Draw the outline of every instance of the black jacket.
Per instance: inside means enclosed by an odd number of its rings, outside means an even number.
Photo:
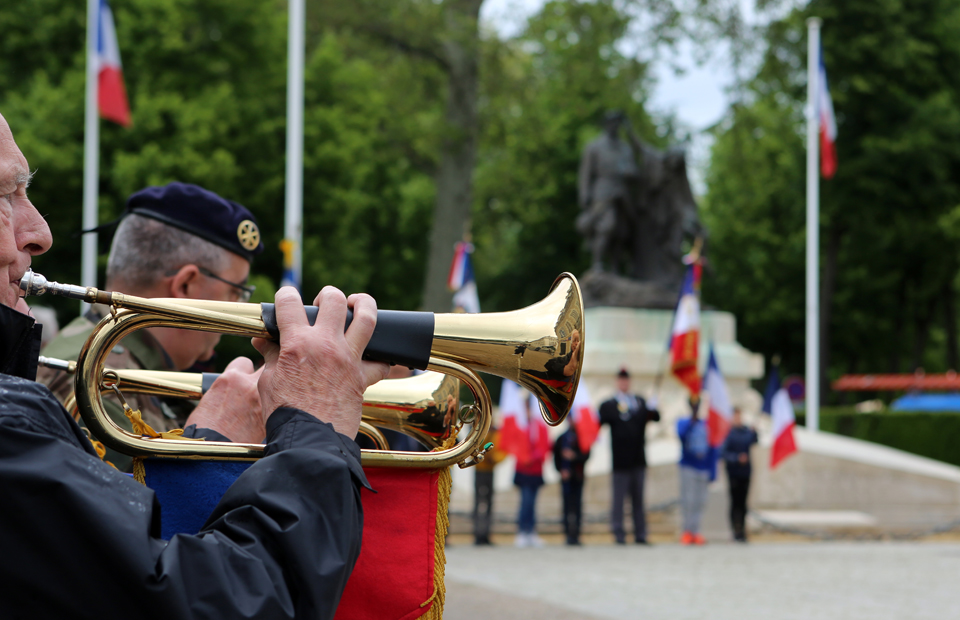
[[[590,458],[590,449],[584,453],[581,449],[577,433],[574,426],[572,426],[558,437],[553,447],[554,464],[559,473],[565,470],[570,470],[571,474],[571,478],[575,481],[582,482],[585,478],[584,470],[586,461]],[[565,448],[571,449],[574,455],[572,459],[568,459],[564,457],[563,452]]]
[[[281,408],[269,418],[267,456],[254,464],[230,487],[198,536],[177,535],[169,541],[160,539],[160,508],[152,491],[100,461],[78,426],[46,388],[22,378],[0,373],[0,573],[2,618],[95,618],[100,619],[157,618],[332,618],[359,553],[362,527],[360,486],[366,484],[355,443],[305,412]],[[24,367],[3,358],[17,353],[4,341],[0,343],[0,363],[5,368]],[[20,320],[0,305],[0,326]]]
[[[655,409],[648,409],[644,398],[633,394],[631,406],[621,411],[616,397],[602,403],[599,410],[601,423],[610,425],[611,433],[613,466],[613,470],[626,470],[641,466],[646,468],[645,447],[645,427],[648,421],[660,421],[660,413]]]
[[[759,441],[755,430],[746,426],[734,426],[730,430],[724,442],[721,454],[726,466],[728,477],[733,478],[750,478],[752,471],[750,456],[750,447]],[[747,463],[739,463],[739,455],[744,453],[747,455]]]

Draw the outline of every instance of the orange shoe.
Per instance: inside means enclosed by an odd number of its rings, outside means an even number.
[[[682,535],[680,541],[681,545],[690,545],[694,544],[694,536],[691,532],[685,531]]]
[[[692,536],[692,543],[695,545],[706,545],[706,540],[701,534],[697,533]]]

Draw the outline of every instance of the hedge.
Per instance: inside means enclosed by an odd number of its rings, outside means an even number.
[[[855,413],[851,408],[823,408],[820,413],[820,430],[873,442],[908,452],[960,466],[960,412],[902,412]],[[797,424],[804,424],[804,413],[797,412]]]

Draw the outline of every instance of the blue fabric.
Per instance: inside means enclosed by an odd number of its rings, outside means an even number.
[[[535,509],[537,496],[539,485],[529,484],[520,485],[521,497],[521,502],[518,520],[518,530],[522,533],[532,533],[535,531],[536,519]]]
[[[201,529],[226,491],[245,470],[251,466],[253,462],[223,461],[209,461],[182,459],[167,459],[151,458],[144,461],[146,486],[154,491],[161,507],[161,537],[168,540],[178,533],[195,534]]]
[[[763,412],[769,415],[772,415],[772,400],[781,387],[781,383],[779,375],[779,367],[774,364],[771,368],[768,383],[765,389],[762,408]]]
[[[960,411],[960,394],[954,393],[947,393],[943,394],[908,394],[898,399],[894,400],[890,408],[895,411]]]
[[[698,457],[694,452],[688,450],[686,438],[692,427],[690,418],[682,418],[677,421],[677,431],[681,442],[682,450],[680,465],[685,466],[704,471],[709,473],[711,482],[716,478],[717,461],[719,456],[719,449],[716,447],[710,447],[702,457]],[[705,425],[704,421],[697,419],[696,424],[701,425]]]

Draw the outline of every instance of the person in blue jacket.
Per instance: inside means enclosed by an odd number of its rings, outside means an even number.
[[[741,409],[734,408],[731,428],[724,443],[721,455],[726,467],[730,497],[730,519],[735,541],[746,542],[745,517],[747,513],[747,499],[752,471],[750,456],[750,447],[758,442],[758,437],[755,429],[743,425]]]
[[[682,449],[679,471],[680,483],[680,502],[683,531],[680,542],[685,545],[701,545],[706,542],[700,531],[700,523],[706,504],[708,484],[716,478],[716,465],[718,450],[709,443],[706,423],[699,418],[699,398],[693,397],[690,402],[691,416],[677,420],[677,430]]]

